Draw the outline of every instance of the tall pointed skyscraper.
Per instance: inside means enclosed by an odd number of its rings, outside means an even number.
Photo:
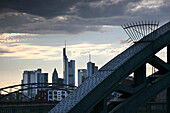
[[[63,72],[64,80],[64,84],[69,84],[68,77],[68,59],[66,53],[66,48],[63,48]]]
[[[63,72],[64,80],[64,84],[71,85],[75,85],[75,60],[70,60],[70,63],[68,60],[66,53],[66,45],[65,43],[65,48],[63,48]]]
[[[63,85],[61,84],[64,84],[64,79],[58,77],[58,74],[56,68],[55,68],[53,73],[52,74],[52,83],[54,83],[56,84],[53,84],[53,88],[63,88]]]
[[[56,68],[55,68],[53,73],[52,76],[52,83],[57,83],[58,79],[58,74]]]

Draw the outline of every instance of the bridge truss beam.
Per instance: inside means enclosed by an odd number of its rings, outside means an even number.
[[[152,98],[152,88],[160,87],[160,90],[156,89],[153,92],[153,96],[157,94],[165,88],[169,86],[169,83],[167,82],[169,79],[168,75],[170,70],[166,64],[157,58],[153,58],[157,52],[158,52],[162,49],[167,46],[170,41],[170,22],[148,35],[132,46],[113,59],[101,68],[97,74],[92,76],[87,80],[67,97],[64,99],[51,110],[50,113],[57,112],[63,112],[63,113],[67,112],[72,113],[81,112],[86,113],[90,112],[109,112],[108,107],[111,111],[112,108],[115,113],[120,111],[118,110],[128,105],[129,100],[131,100],[131,104],[132,106],[138,103],[136,106],[138,107],[144,104],[148,100]],[[157,63],[159,70],[157,77],[152,76],[146,78],[146,70],[145,65],[150,61],[153,66],[155,62]],[[104,109],[106,108],[104,102],[110,94],[117,90],[125,91],[124,92],[117,101],[110,102],[113,104],[106,104],[111,106],[111,107],[107,106],[107,111]],[[126,92],[127,86],[122,88],[121,90],[120,86],[121,82],[124,81],[132,72],[136,73],[135,81],[135,85],[129,86],[130,87]],[[140,99],[141,96],[139,92],[145,94],[144,91],[148,92],[144,98],[144,100]],[[131,110],[129,107],[130,111],[125,113],[131,113],[131,111],[137,110],[133,108]],[[140,101],[135,101],[136,96]],[[102,109],[97,111],[96,108]],[[163,86],[160,85],[162,82]],[[105,107],[100,107],[102,105]],[[148,93],[151,92],[151,94]]]
[[[163,75],[162,74],[160,78],[158,78],[158,80],[153,83],[148,83],[148,85],[144,88],[142,89],[138,92],[129,98],[119,106],[115,108],[110,112],[117,113],[132,113],[136,111],[136,110],[154,97],[160,92],[167,88],[169,85],[170,87],[170,72],[167,73]]]

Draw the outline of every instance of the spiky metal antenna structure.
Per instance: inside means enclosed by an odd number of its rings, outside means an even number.
[[[134,43],[138,41],[150,33],[157,29],[159,25],[159,21],[139,21],[137,22],[132,22],[128,24],[122,25],[122,27],[125,31],[129,37],[127,40],[128,44],[130,42],[134,42]]]

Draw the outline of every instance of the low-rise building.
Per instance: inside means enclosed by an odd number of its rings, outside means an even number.
[[[68,92],[63,90],[48,90],[48,101],[60,101],[68,95]]]
[[[48,100],[48,92],[45,90],[38,90],[37,95],[37,101],[42,102],[47,102]]]

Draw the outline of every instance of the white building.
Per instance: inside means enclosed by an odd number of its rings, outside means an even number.
[[[67,91],[61,90],[48,90],[48,101],[60,101],[68,95]]]

